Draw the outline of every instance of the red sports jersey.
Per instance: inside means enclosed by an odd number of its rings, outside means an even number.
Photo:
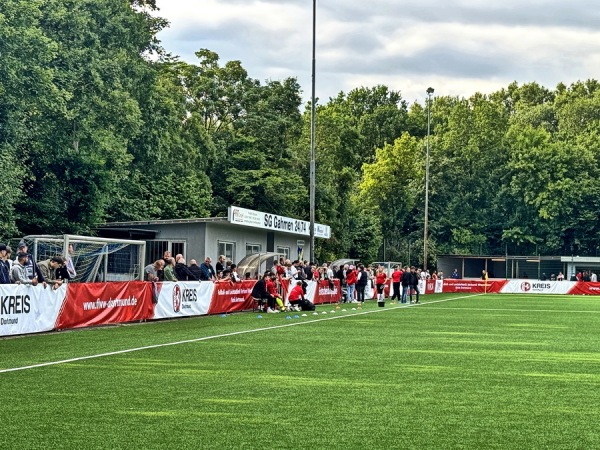
[[[278,296],[277,286],[276,285],[271,279],[267,279],[266,282],[266,288],[268,293],[274,296]]]
[[[288,298],[289,302],[299,300],[303,298],[303,290],[301,285],[296,285],[289,294]]]
[[[385,273],[386,272],[381,272],[376,275],[376,284],[385,284],[386,279],[387,277]]]

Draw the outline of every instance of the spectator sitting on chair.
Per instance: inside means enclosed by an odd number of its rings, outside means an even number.
[[[190,270],[186,264],[185,260],[181,254],[176,255],[176,263],[174,269],[174,273],[178,281],[198,281],[198,278]]]
[[[38,265],[41,271],[44,276],[45,281],[52,286],[55,291],[58,287],[62,285],[63,279],[57,277],[57,270],[61,268],[65,263],[65,259],[61,256],[55,256],[50,259],[39,262]]]
[[[275,298],[268,292],[267,287],[267,280],[270,276],[270,272],[268,270],[262,278],[258,280],[252,289],[251,296],[255,299],[260,303],[267,301],[267,313],[279,313],[279,310],[275,308]]]
[[[282,299],[278,292],[277,285],[277,276],[272,274],[266,279],[266,288],[270,295],[274,297],[275,301],[278,305],[280,310],[282,311],[286,310]]]

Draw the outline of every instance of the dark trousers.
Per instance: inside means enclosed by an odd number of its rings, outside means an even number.
[[[266,303],[268,307],[274,309],[276,304],[275,297],[269,294],[268,294],[261,296],[261,301],[262,303]]]
[[[393,294],[391,298],[391,301],[394,301],[395,298],[397,298],[399,302],[401,299],[401,291],[400,282],[394,282],[393,285]]]
[[[364,285],[356,285],[357,295],[357,301],[362,303],[363,302],[365,301],[365,290],[366,286]]]
[[[419,292],[418,285],[413,285],[408,288],[411,289],[411,290],[409,294],[410,295],[410,299],[412,302],[412,290],[414,290],[416,294],[416,302],[419,302]]]

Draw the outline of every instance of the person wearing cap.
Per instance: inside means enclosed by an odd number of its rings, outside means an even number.
[[[7,259],[7,247],[4,243],[0,243],[0,284],[10,284],[11,282],[9,272],[9,267]]]
[[[29,264],[29,255],[23,252],[17,253],[17,259],[15,264],[13,264],[11,275],[12,280],[17,284],[23,284],[28,285],[37,286],[40,281],[37,276],[32,277],[34,278],[29,278],[29,272],[28,268]],[[45,289],[47,285],[45,281],[41,281]]]
[[[44,277],[34,259],[32,255],[28,251],[28,247],[25,241],[21,240],[18,245],[17,253],[17,257],[14,262],[17,263],[20,252],[27,255],[27,264],[26,266],[28,277],[31,281],[37,278],[37,282],[43,282],[45,281]]]

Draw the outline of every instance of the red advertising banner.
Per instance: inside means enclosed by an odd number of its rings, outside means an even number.
[[[508,280],[485,280],[443,279],[443,293],[457,293],[461,292],[468,293],[499,293]]]
[[[431,294],[435,293],[436,281],[437,280],[431,279],[427,279],[425,283],[425,294]]]
[[[153,318],[152,289],[152,283],[137,281],[132,282],[90,283],[74,283],[68,284],[66,298],[56,324],[57,329],[75,328],[143,320]]]
[[[600,295],[600,282],[576,282],[567,294],[576,295]]]
[[[253,308],[253,301],[251,294],[253,288],[257,280],[245,280],[237,283],[229,281],[221,281],[215,283],[213,295],[208,314],[215,314],[229,312],[248,310]]]
[[[317,285],[316,288],[313,301],[314,304],[337,303],[341,300],[340,280],[336,279],[333,282],[333,289],[328,280],[320,280]]]

